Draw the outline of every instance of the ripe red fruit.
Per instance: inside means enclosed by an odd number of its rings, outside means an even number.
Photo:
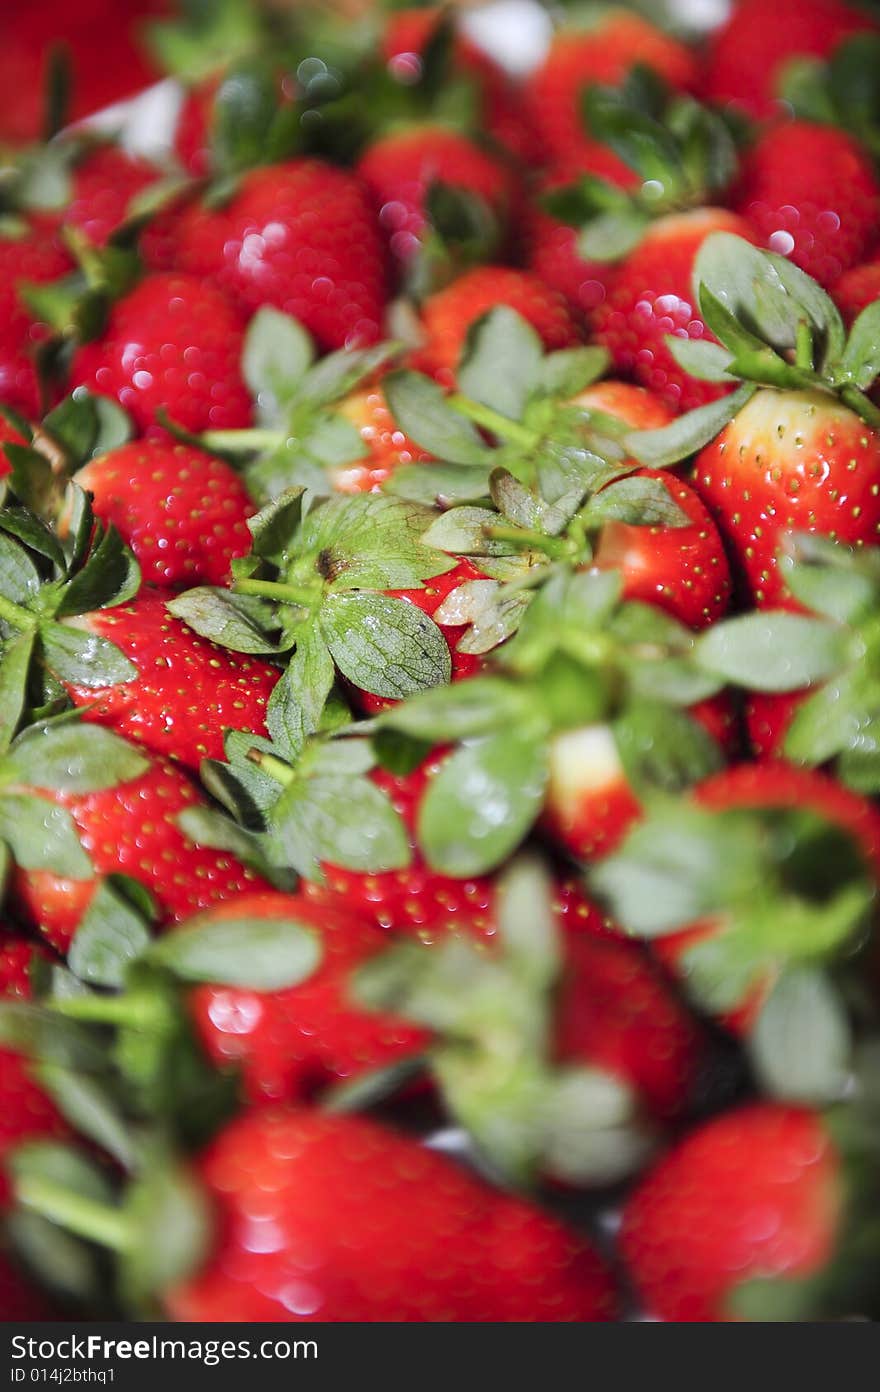
[[[770,5],[764,0],[740,0],[732,8],[728,19],[709,37],[703,83],[703,92],[707,100],[720,104],[733,103],[756,118],[768,118],[777,108],[777,84],[784,68],[793,58],[807,56],[828,58],[840,43],[858,33],[876,31],[876,22],[860,8],[852,7],[837,0],[774,0]]]
[[[133,441],[96,458],[76,474],[76,482],[92,494],[95,515],[115,527],[138,559],[145,582],[175,588],[195,584],[222,585],[229,581],[231,560],[248,553],[252,540],[246,521],[256,510],[237,472],[225,461],[174,441]]]
[[[66,685],[73,704],[84,707],[83,719],[113,728],[120,734],[144,746],[150,753],[171,756],[197,772],[202,758],[223,758],[223,730],[240,729],[264,735],[267,703],[280,674],[278,669],[255,657],[226,650],[195,634],[185,623],[168,612],[163,594],[145,589],[130,603],[80,616],[74,622],[77,627],[113,642],[139,670],[135,680],[104,688]]]
[[[371,143],[359,160],[356,170],[374,201],[379,221],[394,257],[404,265],[417,253],[427,222],[426,201],[431,185],[437,181],[481,199],[503,230],[514,198],[513,181],[508,170],[465,135],[439,125],[426,124],[391,132]]]
[[[615,850],[642,814],[642,808],[626,776],[611,729],[607,724],[592,724],[556,735],[550,746],[549,777],[541,826],[551,839],[580,860],[591,862]]]
[[[355,425],[368,452],[365,458],[346,465],[334,467],[329,470],[332,485],[335,491],[346,493],[377,491],[398,466],[427,461],[431,456],[408,438],[398,426],[388,407],[381,383],[354,391],[335,406],[335,411]]]
[[[241,180],[235,193],[218,209],[194,201],[174,217],[179,268],[217,284],[246,314],[268,304],[300,320],[324,350],[373,343],[380,337],[386,297],[385,253],[375,215],[364,187],[352,174],[316,160],[305,159],[250,171]]]
[[[761,240],[769,249],[787,256],[826,288],[833,285],[843,272],[863,261],[877,240],[880,217],[880,186],[867,153],[847,132],[828,126],[798,120],[775,126],[759,138],[747,156],[733,200],[734,209],[753,227]]]
[[[83,794],[73,794],[35,787],[23,789],[52,806],[62,806],[70,812],[82,845],[94,867],[94,875],[87,879],[68,879],[49,870],[16,869],[13,876],[13,896],[25,915],[59,951],[66,951],[102,877],[114,873],[126,874],[141,882],[154,895],[162,922],[185,920],[223,900],[266,886],[229,853],[196,846],[178,825],[177,817],[187,809],[203,805],[198,792],[183,772],[166,760],[156,760],[136,777],[108,788]]]
[[[670,1322],[709,1322],[734,1318],[728,1304],[737,1287],[753,1278],[803,1278],[821,1270],[832,1253],[839,1224],[842,1198],[838,1153],[820,1116],[803,1109],[770,1103],[754,1103],[717,1117],[689,1135],[656,1164],[625,1203],[619,1244],[631,1276],[650,1313]]]
[[[527,82],[526,97],[531,117],[549,157],[562,161],[578,154],[586,138],[580,103],[584,89],[593,84],[619,86],[636,63],[650,67],[673,88],[694,91],[698,80],[696,57],[687,47],[634,13],[613,9],[604,13],[591,27],[582,30],[564,28],[555,35],[545,60]]]
[[[865,307],[880,298],[880,260],[874,260],[852,268],[844,273],[833,285],[833,297],[847,325],[851,325]]]
[[[240,373],[244,325],[238,313],[217,289],[195,276],[166,273],[149,276],[114,306],[102,336],[80,347],[73,358],[70,377],[71,386],[85,386],[96,393],[118,400],[144,432],[165,437],[155,418],[160,408],[187,430],[196,433],[209,429],[239,429],[251,423],[251,399]]]
[[[748,696],[744,706],[746,724],[750,748],[754,756],[760,759],[770,759],[782,756],[785,737],[799,706],[806,697],[806,692],[753,693]]]
[[[732,232],[753,242],[754,236],[746,221],[723,209],[707,208],[663,217],[649,227],[639,245],[615,269],[608,282],[606,295],[593,314],[593,337],[609,350],[616,371],[631,377],[663,398],[673,409],[683,411],[706,403],[724,394],[725,387],[692,378],[674,360],[665,341],[667,335],[695,339],[711,338],[695,304],[692,283],[693,262],[701,244],[714,231]]]
[[[376,1069],[421,1051],[428,1040],[423,1030],[390,1014],[364,1010],[351,998],[352,975],[365,960],[387,947],[387,937],[359,916],[326,902],[317,903],[300,896],[266,893],[244,896],[216,908],[199,920],[202,924],[231,918],[292,919],[315,931],[323,953],[318,970],[297,987],[265,993],[228,986],[203,985],[191,992],[190,1007],[203,1045],[217,1065],[236,1063],[241,1067],[248,1092],[253,1099],[304,1100],[318,1087]]]
[[[447,1158],[361,1117],[279,1110],[246,1113],[217,1136],[199,1161],[198,1174],[214,1201],[220,1218],[217,1245],[201,1272],[164,1296],[165,1313],[175,1320],[392,1321],[396,1322],[599,1321],[614,1317],[615,1295],[604,1265],[587,1242],[532,1205],[489,1188]],[[255,1225],[272,1233],[272,1243],[254,1242]]]
[[[21,294],[21,286],[29,283],[45,285],[61,278],[73,268],[71,259],[54,238],[51,220],[44,218],[32,218],[22,236],[0,235],[0,401],[34,418],[41,414],[40,390],[34,360],[34,349],[49,335],[49,330],[27,306]]]
[[[413,355],[414,366],[434,375],[442,383],[450,385],[464,348],[468,330],[476,320],[497,305],[508,305],[525,318],[539,334],[548,350],[572,346],[581,339],[576,325],[561,295],[531,273],[500,266],[486,266],[470,270],[446,287],[427,297],[421,308],[421,322],[424,334],[423,346]]]
[[[759,390],[696,460],[693,482],[733,551],[749,591],[759,606],[774,605],[786,594],[778,573],[776,552],[787,530],[816,532],[853,545],[876,541],[880,524],[880,498],[876,485],[880,463],[880,437],[852,411],[825,392]]]
[[[110,142],[102,142],[89,151],[75,165],[71,173],[71,199],[63,211],[63,223],[78,229],[93,245],[102,246],[127,218],[132,200],[159,177],[159,172],[153,165]]]
[[[416,937],[429,944],[458,931],[481,938],[491,938],[496,931],[493,909],[493,887],[490,879],[479,876],[459,880],[428,868],[416,847],[415,831],[420,804],[431,780],[442,764],[443,751],[436,751],[415,770],[407,775],[396,775],[380,769],[371,776],[387,795],[408,829],[413,853],[411,862],[405,869],[366,874],[330,865],[321,866],[326,880],[321,886],[305,882],[302,889],[309,899],[320,904],[335,904],[391,932]]]

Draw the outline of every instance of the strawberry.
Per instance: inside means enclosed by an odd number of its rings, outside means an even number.
[[[494,1192],[447,1159],[366,1119],[278,1110],[248,1113],[222,1131],[198,1162],[198,1175],[216,1205],[220,1220],[217,1241],[202,1270],[163,1295],[164,1313],[174,1320],[390,1321],[596,1321],[612,1317],[615,1299],[608,1275],[592,1247],[526,1201]],[[279,1235],[271,1250],[254,1253],[250,1237],[256,1209]]]
[[[759,137],[746,158],[733,200],[733,208],[753,227],[758,237],[771,249],[788,257],[826,288],[833,285],[843,273],[863,261],[876,243],[880,204],[880,186],[866,151],[847,133],[830,126],[797,120],[771,127]]]
[[[716,208],[703,208],[692,212],[669,214],[648,228],[638,246],[616,267],[609,280],[606,295],[593,313],[593,337],[609,351],[616,371],[631,377],[658,395],[675,410],[687,410],[717,398],[724,388],[697,380],[674,359],[668,345],[668,336],[685,341],[711,338],[696,306],[690,285],[695,259],[703,243],[712,233],[725,232],[752,240],[749,224],[731,212]]]
[[[70,177],[70,197],[63,211],[63,220],[66,225],[77,229],[94,245],[102,247],[126,220],[132,201],[159,178],[159,171],[147,161],[108,141],[88,143],[73,166]]]
[[[56,828],[56,836],[40,845],[27,843],[27,822],[22,823],[13,879],[14,898],[27,918],[60,950],[66,949],[104,876],[130,874],[155,896],[160,919],[167,922],[189,917],[221,900],[260,887],[261,881],[231,855],[197,846],[177,823],[181,813],[201,808],[201,798],[184,773],[166,760],[149,761],[131,745],[100,727],[63,724],[24,734],[10,755],[16,781],[5,784],[4,791],[24,813]],[[57,763],[48,762],[57,748]]]
[[[549,155],[559,161],[578,156],[584,136],[581,120],[581,95],[591,84],[620,85],[636,63],[650,68],[677,90],[694,90],[699,79],[695,56],[685,45],[668,36],[640,16],[621,9],[613,9],[603,14],[590,29],[564,28],[557,33],[544,60],[527,82],[526,95],[531,117]]]
[[[40,413],[40,392],[33,352],[49,335],[48,326],[28,309],[22,295],[22,288],[28,284],[45,285],[62,278],[72,267],[71,259],[53,238],[51,225],[46,218],[31,218],[20,235],[0,235],[0,318],[3,326],[0,335],[0,401],[35,417]]]
[[[548,783],[542,825],[549,837],[580,860],[590,862],[600,859],[618,847],[642,814],[642,805],[626,775],[611,728],[605,724],[594,724],[557,735],[551,745]]]
[[[514,196],[513,182],[506,168],[466,136],[437,124],[423,123],[373,139],[359,159],[356,170],[374,202],[393,257],[404,266],[411,263],[422,245],[428,224],[437,220],[430,207],[438,183],[461,204],[463,195],[472,214],[475,235],[486,240],[487,250],[498,249]]]
[[[751,1281],[757,1282],[753,1318],[768,1318],[775,1286],[792,1282],[796,1300],[797,1284],[822,1271],[832,1255],[841,1225],[844,1191],[839,1154],[820,1114],[804,1109],[761,1101],[733,1110],[697,1128],[656,1164],[624,1204],[620,1248],[639,1293],[653,1315],[669,1321],[706,1322],[736,1318],[736,1293]]]
[[[673,826],[669,809],[639,826],[617,855],[594,870],[591,882],[626,930],[654,938],[660,958],[683,977],[693,998],[737,1035],[750,1035],[788,967],[801,961],[824,961],[852,941],[869,917],[880,870],[880,817],[869,801],[822,774],[781,763],[741,764],[698,784],[692,796],[704,815],[682,808]],[[657,864],[657,842],[662,836],[664,847],[675,836],[679,886],[695,886],[703,876],[714,876],[712,888],[705,895],[686,887],[682,900],[665,900],[657,884],[651,884],[652,905],[635,881],[647,861]],[[677,903],[700,905],[693,924],[676,921]],[[667,851],[663,874],[674,874],[671,852]]]
[[[128,443],[95,458],[76,474],[76,483],[91,494],[96,515],[116,528],[137,559],[146,582],[176,588],[195,583],[222,584],[229,580],[231,560],[248,552],[251,540],[246,520],[256,511],[240,478],[228,463],[194,448],[171,441],[149,440]]]
[[[750,695],[745,705],[745,716],[750,747],[754,756],[760,760],[782,757],[786,735],[797,710],[803,701],[805,693],[792,692],[767,694],[757,693]]]
[[[847,325],[851,326],[861,312],[880,297],[880,261],[874,260],[851,268],[843,273],[833,286],[833,297]]]
[[[102,335],[78,348],[71,365],[70,382],[120,402],[142,431],[157,437],[165,434],[156,417],[160,408],[187,431],[240,428],[250,423],[250,401],[239,371],[243,326],[237,313],[218,290],[195,276],[168,273],[151,275],[114,305]]]
[[[753,117],[765,119],[777,111],[778,83],[786,65],[799,58],[810,56],[825,58],[841,43],[854,35],[876,32],[876,22],[861,8],[845,4],[838,0],[776,0],[769,6],[761,0],[739,0],[724,23],[709,38],[702,88],[707,100],[720,104],[734,104]]]
[[[428,296],[421,306],[422,345],[413,356],[414,365],[430,373],[446,385],[451,385],[470,327],[489,310],[498,305],[508,305],[533,326],[548,349],[569,347],[580,341],[576,325],[562,297],[531,273],[498,266],[485,266],[466,272],[450,285]]]
[[[197,921],[203,926],[231,919],[290,919],[316,932],[323,953],[319,968],[299,985],[265,994],[229,985],[200,985],[193,990],[188,1004],[204,1047],[217,1065],[234,1062],[242,1068],[249,1095],[255,1099],[300,1100],[328,1082],[348,1079],[406,1058],[424,1047],[424,1033],[389,1014],[377,1015],[360,1010],[349,996],[349,980],[359,965],[385,946],[385,937],[361,917],[328,900],[314,902],[302,896],[267,894],[244,896],[216,908]]]
[[[390,411],[380,381],[372,386],[351,392],[339,403],[339,412],[357,429],[366,451],[364,458],[332,467],[331,478],[334,490],[345,493],[379,490],[398,467],[426,461],[431,457],[399,429]]]
[[[217,285],[248,314],[263,305],[273,306],[300,320],[324,350],[374,342],[379,338],[386,293],[384,254],[376,219],[363,186],[353,175],[316,160],[303,159],[246,173],[226,203],[215,209],[195,201],[175,216],[177,263],[181,270]]]
[[[65,683],[65,688],[74,705],[84,707],[83,719],[107,726],[142,746],[152,754],[168,755],[196,771],[202,759],[222,757],[224,730],[244,728],[256,734],[264,734],[267,703],[279,676],[278,670],[256,658],[229,652],[201,638],[167,611],[162,593],[145,588],[128,603],[78,616],[73,622],[80,630],[113,643],[135,667],[138,675],[132,680],[103,688]]]

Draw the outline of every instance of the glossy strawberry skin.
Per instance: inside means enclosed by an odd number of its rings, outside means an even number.
[[[609,11],[588,30],[563,29],[556,35],[542,64],[527,82],[526,97],[531,117],[550,158],[566,160],[578,154],[587,135],[581,111],[581,95],[586,87],[596,84],[619,86],[636,63],[649,66],[675,89],[692,90],[697,86],[698,70],[695,57],[686,47],[640,17],[621,9]]]
[[[852,268],[844,273],[833,286],[833,297],[847,324],[851,325],[863,309],[880,298],[880,260],[873,260]]]
[[[12,878],[13,897],[25,917],[61,952],[66,951],[101,877],[119,872],[140,881],[154,895],[162,924],[189,918],[223,900],[268,886],[227,852],[197,847],[176,823],[183,810],[203,804],[199,794],[186,775],[167,760],[156,760],[137,778],[102,791],[76,795],[33,789],[22,789],[70,811],[84,849],[93,862],[95,876],[84,880],[70,880],[46,870],[16,869]]]
[[[468,137],[441,126],[423,125],[385,135],[371,143],[358,162],[357,171],[376,207],[379,222],[395,260],[404,264],[417,254],[427,222],[426,198],[435,180],[482,199],[503,229],[509,214],[514,195],[511,177],[502,164],[485,153]]]
[[[876,541],[880,524],[880,499],[876,487],[880,462],[880,438],[853,412],[824,393],[765,391],[759,391],[697,459],[692,480],[733,552],[743,583],[758,607],[777,604],[787,593],[778,574],[777,550],[787,530],[819,532],[855,546]]]
[[[83,719],[107,726],[144,747],[148,753],[169,756],[196,772],[203,758],[222,759],[224,730],[243,729],[258,735],[265,734],[265,712],[280,671],[255,657],[226,650],[197,635],[185,623],[168,612],[163,593],[144,588],[130,603],[78,617],[75,626],[113,642],[137,668],[138,675],[133,681],[102,688],[67,685],[66,689],[73,703],[84,708]]]
[[[20,287],[29,283],[44,285],[60,279],[72,269],[72,261],[55,239],[53,223],[47,218],[34,218],[21,238],[0,236],[0,401],[34,418],[41,414],[40,390],[33,355],[36,348],[48,335],[49,329],[32,314],[21,295]]]
[[[826,288],[834,285],[842,273],[862,262],[875,244],[880,213],[880,186],[865,150],[845,132],[829,126],[796,120],[772,128],[759,138],[747,156],[733,200],[733,208],[754,228],[760,240],[770,249],[786,256]]]
[[[63,213],[63,223],[80,230],[92,245],[103,246],[127,218],[132,200],[159,178],[159,171],[147,161],[129,153],[119,146],[108,142],[99,144],[77,163],[72,172],[72,196]]]
[[[770,759],[783,757],[785,739],[790,725],[799,707],[807,697],[807,691],[787,693],[755,693],[749,696],[745,704],[745,718],[750,747],[753,755],[759,759]]]
[[[579,860],[592,862],[615,850],[642,814],[642,807],[626,777],[610,727],[601,723],[561,733],[554,738],[550,747],[549,779],[540,827],[552,842],[559,845]]]
[[[764,0],[739,0],[724,23],[708,39],[702,91],[707,100],[720,105],[733,104],[755,118],[769,118],[777,109],[777,83],[787,63],[799,56],[829,57],[840,43],[858,33],[876,31],[876,23],[861,9],[832,0],[774,0],[770,5]]]
[[[599,1068],[632,1087],[651,1115],[666,1121],[685,1113],[694,1095],[705,1044],[702,1032],[689,1012],[679,1003],[641,946],[620,938],[581,932],[566,934],[564,974],[558,1004],[556,1046],[560,1061]]]
[[[720,397],[726,388],[692,378],[676,363],[665,342],[667,335],[693,339],[712,338],[695,307],[692,283],[693,261],[702,243],[711,232],[726,231],[754,241],[754,234],[744,220],[723,209],[708,208],[662,218],[649,228],[638,247],[617,266],[608,281],[607,293],[593,314],[594,338],[609,350],[616,371],[651,389],[676,411],[686,411]]]
[[[371,203],[361,183],[350,173],[315,160],[298,160],[282,165],[252,170],[243,177],[234,196],[218,210],[193,202],[177,216],[175,228],[179,268],[218,285],[247,315],[266,303],[300,320],[325,350],[375,342],[380,336],[386,298],[385,252]]]
[[[580,340],[578,329],[562,296],[531,273],[500,266],[485,266],[465,273],[450,285],[428,297],[422,305],[421,319],[424,336],[424,344],[413,356],[413,365],[433,375],[444,385],[452,385],[456,368],[463,352],[468,330],[477,319],[497,305],[508,305],[524,317],[538,333],[548,350],[572,346]]]
[[[624,1206],[620,1246],[633,1281],[651,1313],[670,1322],[713,1322],[728,1319],[727,1304],[737,1286],[757,1277],[802,1277],[821,1270],[833,1253],[842,1204],[838,1154],[819,1115],[797,1108],[762,1101],[727,1112],[694,1131],[658,1162],[637,1187]]]
[[[398,466],[427,461],[431,457],[400,430],[389,409],[380,382],[349,394],[336,408],[337,412],[351,422],[358,430],[366,452],[364,458],[330,470],[334,491],[349,493],[378,491]]]
[[[239,476],[226,461],[175,441],[144,440],[127,443],[90,462],[76,475],[76,482],[91,493],[96,516],[115,527],[137,558],[145,582],[163,587],[176,588],[193,585],[224,585],[230,581],[230,561],[247,553],[253,541],[246,521],[256,510]]]
[[[278,1109],[247,1113],[221,1133],[198,1162],[198,1174],[213,1198],[219,1215],[218,1245],[201,1273],[164,1297],[165,1313],[176,1320],[368,1322],[598,1321],[614,1317],[615,1296],[603,1264],[586,1242],[528,1203],[491,1190],[447,1158],[363,1118]],[[274,1235],[271,1244],[254,1242],[255,1227]]]
[[[304,1101],[317,1087],[349,1079],[419,1053],[429,1042],[424,1031],[388,1013],[371,1012],[359,1007],[353,998],[352,977],[367,959],[388,947],[386,936],[358,915],[304,897],[271,893],[243,896],[212,911],[199,922],[216,922],[231,918],[290,918],[316,933],[323,955],[315,973],[298,986],[266,994],[226,986],[200,985],[190,996],[190,1006],[203,1046],[218,1065],[233,1063],[241,1067],[249,1096],[256,1101]]]
[[[210,429],[239,429],[251,424],[251,400],[240,371],[244,326],[240,315],[217,289],[196,276],[165,273],[149,276],[112,308],[104,334],[77,350],[71,366],[71,386],[83,386],[119,402],[132,416],[140,430],[158,438],[168,438],[155,417],[160,409],[187,430],[196,433]]]
[[[427,866],[416,848],[416,828],[420,804],[431,781],[441,766],[445,752],[438,749],[411,774],[397,775],[378,769],[373,775],[375,781],[386,793],[409,830],[413,857],[410,865],[400,870],[367,875],[330,865],[323,865],[324,885],[304,882],[303,891],[314,903],[338,904],[388,932],[415,937],[430,945],[453,931],[491,940],[495,932],[492,882],[484,877],[457,879],[435,872]]]

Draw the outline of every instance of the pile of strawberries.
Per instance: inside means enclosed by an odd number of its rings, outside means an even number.
[[[0,1317],[249,1321],[812,1320],[880,1315],[880,386],[880,23],[838,0],[740,0],[724,27],[698,46],[623,8],[560,25],[531,77],[516,83],[464,35],[452,11],[370,8],[355,21],[226,0],[152,22],[152,53],[187,83],[172,157],[161,169],[62,115],[60,67],[50,62],[49,140],[9,150],[0,187],[0,885]]]

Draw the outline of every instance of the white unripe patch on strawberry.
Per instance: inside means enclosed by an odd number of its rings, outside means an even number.
[[[604,724],[596,724],[560,734],[553,740],[550,749],[550,773],[548,787],[548,803],[563,817],[575,815],[584,797],[596,795],[619,784],[624,775],[614,738],[609,727]]]

